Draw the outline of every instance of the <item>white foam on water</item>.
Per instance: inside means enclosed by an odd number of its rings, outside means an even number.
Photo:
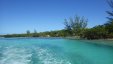
[[[2,56],[0,60],[0,64],[27,64],[31,61],[30,60],[29,58],[30,58],[32,54],[28,54],[26,50],[24,49],[12,47],[6,47],[6,49],[2,52]]]
[[[10,47],[5,47],[3,51],[2,52],[2,57],[0,57],[0,64],[34,64],[30,62],[35,62],[32,60],[31,60],[33,55],[32,54],[30,51],[34,50],[34,51],[36,54],[36,56],[35,57],[39,59],[34,59],[36,60],[35,61],[37,60],[39,63],[36,64],[71,64],[71,62],[67,59],[60,57],[59,58],[57,54],[55,54],[55,52],[50,51],[51,49],[39,47],[33,47],[33,49],[31,50],[32,49],[27,50],[26,48]]]
[[[37,49],[37,54],[39,59],[42,64],[71,64],[71,62],[67,60],[56,56],[55,53],[50,52],[50,50],[49,49],[45,49],[38,47],[37,47],[36,51]]]

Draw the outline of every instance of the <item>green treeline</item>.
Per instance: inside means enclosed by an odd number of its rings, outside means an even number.
[[[109,0],[108,3],[111,8],[112,11],[106,11],[109,16],[108,18],[107,16],[108,21],[104,24],[102,25],[98,25],[92,28],[86,30],[84,34],[84,38],[91,39],[107,39],[111,38],[109,39],[113,38],[113,0]]]
[[[69,19],[65,19],[64,24],[65,25],[64,29],[55,31],[38,32],[35,30],[34,31],[32,34],[28,29],[25,34],[15,34],[3,35],[0,36],[4,37],[75,37],[75,36],[85,39],[107,39],[111,38],[109,39],[113,38],[113,11],[107,11],[106,13],[110,16],[106,18],[108,19],[108,21],[102,25],[98,25],[93,27],[94,28],[87,28],[88,20],[87,18],[79,16],[71,17]],[[107,2],[109,3],[109,4],[112,9],[113,9],[113,1],[111,0]]]
[[[28,33],[28,30],[30,32],[28,29],[25,34],[12,34],[2,35],[2,37],[7,37],[5,38],[14,37],[64,37],[69,36],[67,30],[63,30],[51,31],[41,32],[37,33],[37,32],[32,33]]]

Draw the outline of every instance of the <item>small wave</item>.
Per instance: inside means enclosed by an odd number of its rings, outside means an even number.
[[[46,48],[47,49],[43,48],[45,49],[38,47],[37,47],[36,51],[37,49],[37,55],[39,59],[41,64],[70,64],[72,63],[67,60],[59,57],[54,53],[50,51],[50,50]]]
[[[6,49],[2,52],[2,56],[0,60],[0,64],[27,64],[31,61],[30,60],[29,58],[31,57],[31,54],[28,54],[25,49],[18,48],[10,47],[6,47]]]
[[[39,47],[34,47],[26,49],[27,48],[10,47],[11,46],[3,48],[3,51],[1,53],[2,56],[0,58],[0,64],[71,64],[71,63],[68,59],[60,57],[60,55],[59,55],[53,51],[51,51],[53,50],[49,48],[45,48],[38,46]]]

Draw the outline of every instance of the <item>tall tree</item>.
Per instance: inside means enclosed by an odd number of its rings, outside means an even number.
[[[28,30],[25,32],[28,34],[30,34],[30,31]]]
[[[31,37],[31,34],[29,30],[26,31],[27,34],[26,35],[27,37]]]
[[[35,29],[34,32],[32,36],[35,37],[39,37],[39,35]]]
[[[68,19],[70,20],[65,19],[65,26],[69,32],[69,30],[72,30],[73,34],[73,35],[77,36],[81,36],[79,35],[82,34],[87,25],[88,20],[87,19],[83,17],[76,16],[73,18]]]
[[[66,31],[65,35],[69,36],[72,35],[72,29],[70,24],[66,18],[64,23],[65,27],[65,33]]]
[[[108,18],[108,22],[106,23],[105,24],[107,31],[108,29],[109,34],[111,34],[112,33],[113,35],[113,0],[108,0],[108,3],[111,8],[111,11],[107,11],[107,14],[110,16],[106,18]]]
[[[106,11],[109,16],[110,17],[106,17],[110,20],[108,21],[113,21],[113,0],[108,0],[108,3],[111,8],[111,11]]]

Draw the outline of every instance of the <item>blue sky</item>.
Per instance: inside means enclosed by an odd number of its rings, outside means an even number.
[[[0,0],[0,34],[5,34],[20,33],[24,33],[27,31],[25,30],[30,30],[32,33],[34,30],[34,28],[38,32],[46,31],[57,30],[63,29],[64,27],[63,23],[65,18],[67,18],[75,16],[75,15],[84,16],[89,19],[88,23],[88,27],[93,27],[93,26],[105,23],[107,21],[106,17],[108,16],[105,11],[109,10],[110,9],[108,4],[107,4],[106,0]]]

